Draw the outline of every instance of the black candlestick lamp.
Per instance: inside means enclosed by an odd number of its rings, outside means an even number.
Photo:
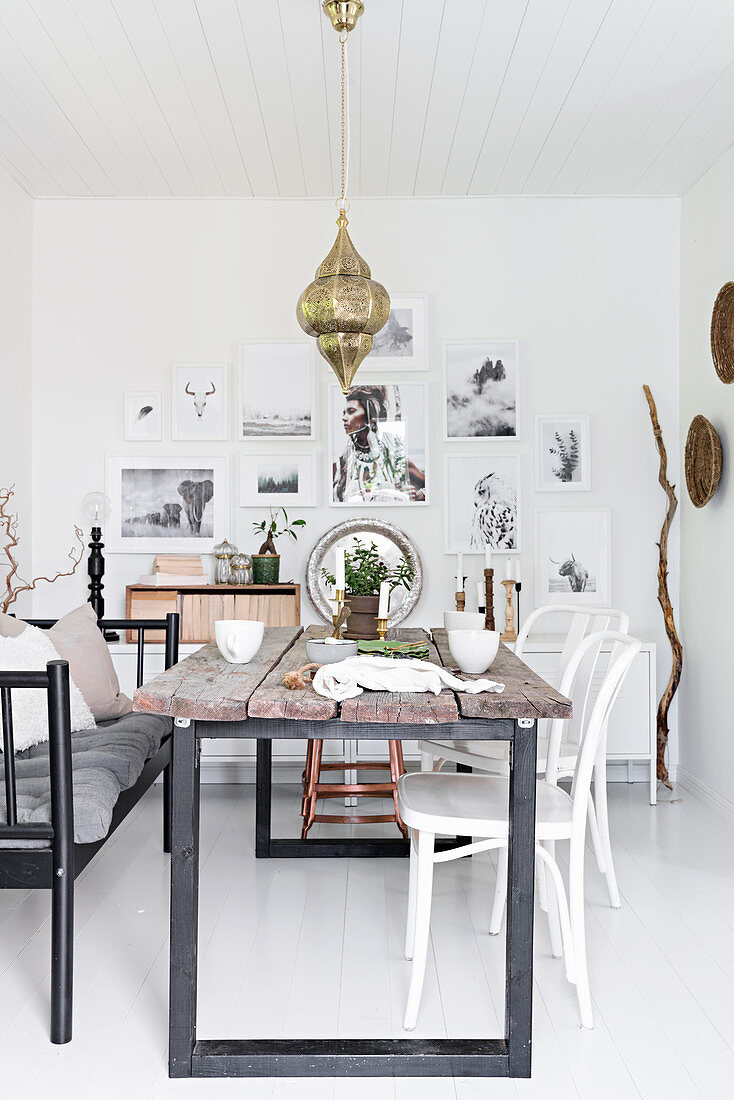
[[[104,545],[102,541],[102,525],[111,512],[112,505],[108,496],[100,491],[89,492],[83,499],[81,507],[83,515],[90,525],[90,534],[91,540],[89,544],[88,572],[90,580],[89,587],[90,595],[88,599],[99,620],[104,617],[103,577],[105,570],[105,563],[102,551]],[[115,631],[104,630],[103,635],[107,641],[119,641],[119,636]]]

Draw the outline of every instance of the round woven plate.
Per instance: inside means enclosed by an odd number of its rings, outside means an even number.
[[[718,488],[722,471],[722,450],[720,441],[716,431],[710,422],[702,415],[697,415],[690,424],[685,447],[685,474],[687,487],[691,500],[695,507],[700,508],[709,502]]]
[[[712,313],[711,326],[711,353],[716,372],[721,381],[728,384],[734,382],[734,282],[728,282],[722,286],[717,296]]]

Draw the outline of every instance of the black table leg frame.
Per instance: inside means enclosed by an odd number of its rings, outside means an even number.
[[[504,738],[511,740],[509,802],[508,882],[506,949],[505,1031],[504,1039],[217,1039],[197,1040],[196,1031],[200,781],[199,770],[200,739],[208,726],[176,718],[173,739],[173,788],[175,792],[172,820],[169,1077],[432,1077],[436,1076],[529,1077],[531,1070],[535,808],[536,722],[526,719],[515,721]],[[257,743],[258,781],[256,820],[256,854],[262,858],[273,854],[273,845],[291,843],[270,838],[272,743],[264,736]],[[475,738],[486,732],[490,722],[472,722]],[[369,854],[346,851],[340,854]]]

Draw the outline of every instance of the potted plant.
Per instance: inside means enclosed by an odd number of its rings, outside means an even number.
[[[302,519],[289,521],[286,510],[281,507],[276,509],[269,509],[269,517],[257,523],[253,521],[253,530],[267,535],[264,541],[261,545],[257,553],[252,555],[253,583],[258,584],[277,584],[279,579],[280,557],[276,549],[275,540],[286,534],[297,540],[297,533],[294,528],[305,526],[306,521]],[[282,522],[282,526],[278,527],[278,522]],[[282,521],[279,518],[282,513]]]
[[[367,544],[355,536],[353,549],[345,553],[345,570],[346,598],[351,609],[344,634],[346,638],[377,639],[377,616],[380,586],[384,580],[388,582],[391,592],[400,585],[409,588],[414,580],[414,570],[404,556],[391,569],[380,556],[375,542]],[[328,584],[335,586],[335,576],[322,568],[322,576]]]

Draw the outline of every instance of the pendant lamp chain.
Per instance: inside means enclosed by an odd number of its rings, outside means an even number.
[[[348,182],[349,144],[349,120],[348,83],[348,66],[347,51],[348,33],[345,29],[339,36],[341,51],[341,205],[337,203],[338,209],[348,210],[348,203],[346,198]]]

